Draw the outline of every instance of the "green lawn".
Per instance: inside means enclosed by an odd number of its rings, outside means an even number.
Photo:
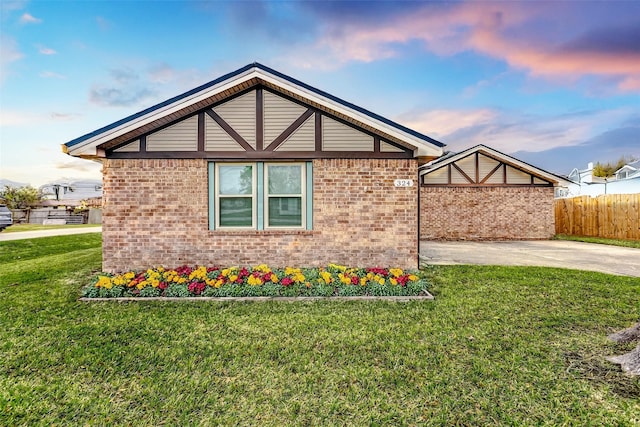
[[[100,237],[99,233],[0,243],[0,425],[475,425],[637,425],[640,421],[640,381],[620,374],[618,367],[605,361],[603,356],[622,353],[632,348],[607,342],[606,334],[633,324],[640,315],[640,279],[595,273],[546,268],[449,266],[430,269],[436,300],[403,303],[322,301],[309,303],[263,302],[259,303],[77,302],[80,288],[89,274],[100,267]]]
[[[636,240],[631,240],[613,239],[596,237],[582,236],[567,235],[563,234],[559,234],[554,237],[557,240],[565,240],[583,242],[601,244],[618,246],[634,248],[640,248],[640,241]]]

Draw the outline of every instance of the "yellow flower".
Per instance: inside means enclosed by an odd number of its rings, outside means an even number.
[[[384,285],[385,283],[385,279],[381,277],[378,282],[380,285]]]
[[[229,276],[229,281],[231,282],[235,282],[237,280],[238,276],[236,275],[233,275]]]
[[[389,269],[389,271],[395,278],[399,277],[403,275],[403,270],[398,268],[393,268]]]
[[[257,272],[267,273],[271,272],[271,270],[266,264],[262,264],[253,268],[253,271],[259,271]]]
[[[262,280],[258,277],[252,275],[250,276],[249,277],[247,283],[252,286],[258,286],[263,284]]]
[[[279,282],[279,280],[276,274],[272,273],[271,275],[271,279],[270,279],[273,284],[274,282],[274,284]]]
[[[418,280],[419,279],[418,276],[412,274],[410,275],[409,276],[409,280],[414,281]]]
[[[390,283],[395,286],[395,284],[396,286],[398,282],[397,281],[395,278],[390,278]]]
[[[326,284],[330,284],[332,280],[331,275],[332,274],[326,271],[322,271],[321,270],[320,275]],[[340,274],[342,274],[341,272]]]
[[[367,278],[366,277],[362,277],[361,279],[360,277],[360,285],[362,286],[366,286],[367,280]]]
[[[109,277],[105,276],[100,276],[98,281],[95,286],[98,287],[103,287],[107,289],[110,289],[112,285],[111,279]]]

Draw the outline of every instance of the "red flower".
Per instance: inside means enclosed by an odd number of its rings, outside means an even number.
[[[359,284],[360,280],[359,282],[359,277],[357,276],[352,276],[351,279],[351,283],[355,285]]]
[[[293,284],[293,280],[289,277],[286,277],[282,279],[280,283],[285,287],[290,285]]]
[[[188,286],[188,291],[196,295],[200,295],[204,290],[206,285],[202,282],[196,282],[191,282]]]
[[[159,289],[163,290],[167,288],[168,286],[169,285],[165,282],[160,282],[158,286]]]
[[[175,269],[176,273],[179,275],[190,275],[192,271],[193,271],[191,267],[184,265]]]

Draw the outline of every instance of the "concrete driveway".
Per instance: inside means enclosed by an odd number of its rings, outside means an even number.
[[[6,233],[7,232],[0,233],[0,241],[4,241],[26,239],[55,236],[102,232],[102,227],[80,227],[78,228],[61,228],[44,230],[12,232]]]
[[[420,257],[422,262],[442,265],[465,264],[519,266],[539,266],[556,267],[601,272],[620,275],[640,277],[640,249],[578,242],[555,240],[546,241],[505,241],[483,242],[453,241],[420,241]]]

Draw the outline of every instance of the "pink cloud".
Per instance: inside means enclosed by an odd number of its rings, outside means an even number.
[[[302,63],[315,64],[322,56],[324,68],[328,62],[334,67],[350,61],[369,62],[401,55],[410,43],[417,43],[426,50],[441,56],[450,56],[466,51],[472,51],[504,61],[514,68],[524,70],[533,76],[555,79],[574,80],[591,75],[613,80],[620,91],[637,91],[640,78],[640,49],[634,45],[640,36],[638,23],[632,21],[633,15],[621,23],[619,16],[607,15],[602,5],[589,3],[590,10],[581,3],[513,2],[468,2],[442,5],[426,4],[418,9],[403,11],[379,21],[374,26],[369,22],[358,23],[341,21],[338,17],[326,24],[313,49],[302,53],[299,57]]]
[[[42,22],[42,19],[40,19],[35,17],[29,13],[25,12],[20,18],[20,23],[25,24],[37,24]]]

